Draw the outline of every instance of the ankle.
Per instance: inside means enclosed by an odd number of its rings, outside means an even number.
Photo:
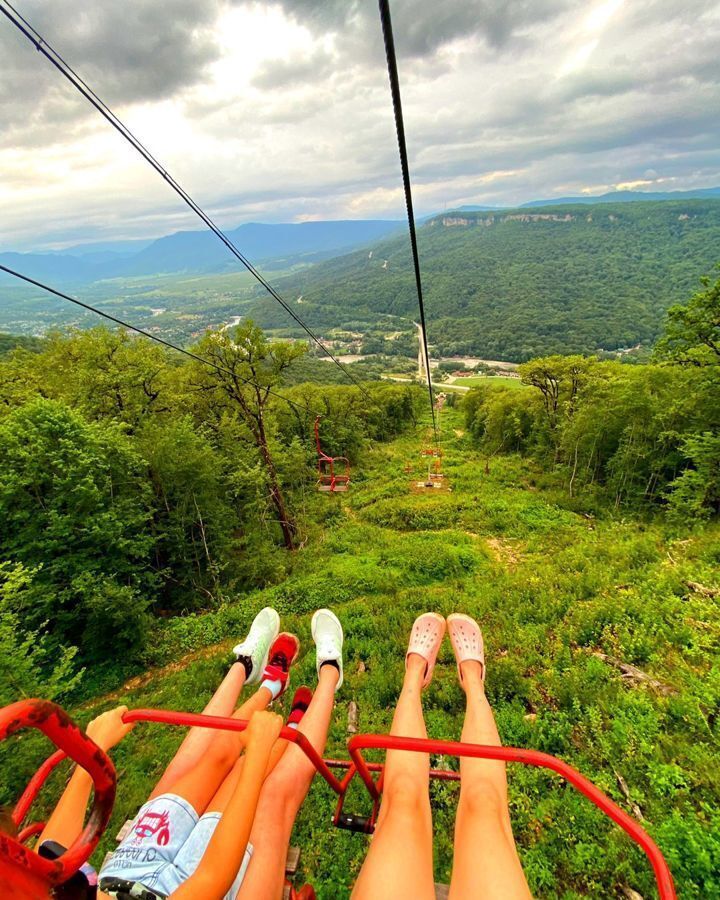
[[[427,666],[427,660],[419,654],[411,651],[407,656],[406,665],[406,669],[408,673],[424,672]]]
[[[406,668],[404,680],[404,687],[420,687],[424,680],[427,669],[427,659],[416,653],[409,653],[406,659]]]
[[[484,690],[484,671],[483,666],[478,660],[465,660],[460,665],[460,669],[462,674],[461,685],[466,692],[469,689],[475,689]]]
[[[339,681],[340,675],[340,669],[338,663],[334,660],[326,660],[320,664],[318,676],[318,684],[322,683],[323,681],[330,682],[334,685]]]
[[[251,677],[253,670],[253,663],[250,656],[243,655],[239,655],[232,663],[230,668],[232,669],[236,666],[238,666],[244,670],[244,676],[246,680]]]

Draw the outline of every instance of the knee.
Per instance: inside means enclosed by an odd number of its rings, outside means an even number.
[[[263,802],[269,803],[281,809],[293,809],[300,806],[308,792],[314,775],[314,769],[307,770],[305,766],[291,767],[284,767],[278,766],[265,781],[262,791],[262,798]]]
[[[416,816],[429,809],[429,795],[427,782],[423,779],[404,772],[397,772],[385,785],[383,791],[383,801],[387,806],[395,811],[406,812],[412,816]]]
[[[488,779],[481,779],[469,784],[462,784],[460,799],[460,809],[468,815],[477,816],[483,815],[498,818],[507,814],[507,799],[505,791]]]
[[[204,764],[224,772],[228,772],[234,766],[238,759],[238,748],[234,742],[226,740],[225,735],[221,735],[216,740],[212,742],[202,760]]]

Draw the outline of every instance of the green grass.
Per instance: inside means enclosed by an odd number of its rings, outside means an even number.
[[[620,773],[673,868],[681,898],[720,898],[720,780],[717,776],[720,618],[717,601],[687,589],[688,580],[717,587],[720,558],[720,527],[678,535],[661,524],[590,513],[579,499],[569,503],[553,481],[515,456],[493,460],[489,476],[467,437],[452,437],[462,429],[458,414],[447,412],[444,467],[453,492],[433,496],[409,494],[405,463],[419,463],[417,440],[411,436],[372,450],[359,468],[350,495],[311,500],[324,513],[326,527],[297,555],[291,576],[277,587],[232,601],[211,614],[162,621],[152,642],[155,665],[171,664],[73,711],[81,721],[114,704],[200,710],[222,677],[233,645],[260,606],[273,603],[283,615],[283,628],[298,632],[303,649],[292,683],[314,682],[314,661],[309,631],[310,614],[317,606],[332,605],[344,623],[346,683],[338,697],[327,754],[344,756],[348,703],[357,702],[362,732],[387,732],[401,683],[406,639],[414,617],[429,608],[447,614],[458,609],[479,618],[485,634],[488,666],[487,689],[504,742],[560,755],[628,809],[615,773]],[[653,897],[651,872],[641,852],[585,800],[555,778],[527,767],[510,767],[510,805],[520,853],[533,893],[544,898],[619,897],[622,884]],[[333,796],[317,778],[298,820],[293,841],[302,847],[302,873],[325,899],[347,897],[367,849],[367,838],[332,829]],[[141,804],[181,739],[178,730],[141,724],[115,752],[120,787],[113,820],[96,859],[113,845],[112,834]],[[458,739],[462,725],[463,699],[447,641],[424,702],[430,736]],[[437,880],[449,880],[457,787],[441,783],[431,788],[435,820],[435,872]],[[592,654],[598,650],[635,665],[677,689],[669,696],[623,682],[618,672]],[[12,778],[26,777],[42,754],[37,739],[23,737],[24,752],[14,757]],[[368,801],[359,790],[348,799],[348,811],[368,812]]]
[[[527,388],[519,378],[498,375],[496,376],[479,376],[457,377],[451,386],[459,386],[474,387],[493,384],[500,385],[510,388],[521,389]],[[442,389],[441,385],[438,389]]]

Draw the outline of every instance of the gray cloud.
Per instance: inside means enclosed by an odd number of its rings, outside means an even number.
[[[441,46],[458,38],[481,36],[491,47],[501,48],[528,27],[560,13],[571,5],[568,0],[445,0],[441,3],[418,2],[414,0],[395,0],[391,4],[394,36],[399,53],[417,57],[430,56]],[[369,47],[382,48],[382,42],[377,3],[372,0],[326,0],[320,3],[315,0],[281,0],[280,4],[289,15],[317,30],[326,31],[336,29],[344,33],[346,38],[355,37],[354,43],[366,42]]]
[[[586,190],[601,192],[619,183],[653,181],[647,189],[674,189],[720,183],[720,80],[716,57],[720,28],[716,3],[708,0],[627,0],[608,12],[600,27],[587,20],[591,13],[603,14],[603,0],[532,0],[502,3],[497,0],[392,0],[416,207],[424,213],[463,203],[507,204]],[[100,0],[80,16],[72,0],[27,1],[22,9],[108,102],[139,116],[139,133],[181,183],[227,227],[248,219],[285,220],[302,217],[402,216],[403,211],[396,143],[375,0],[269,0],[250,3],[227,0],[130,0],[123,6]],[[0,203],[5,188],[17,201],[0,216],[0,240],[18,246],[82,239],[156,235],[196,225],[158,179],[58,77],[0,21]],[[219,81],[214,65],[228,51],[218,21],[232,5],[237,12],[272,16],[252,71],[233,77],[240,58]]]
[[[321,81],[331,75],[333,71],[334,62],[333,55],[321,48],[316,47],[314,51],[300,58],[273,60],[263,63],[252,80],[252,85],[261,90],[272,90],[292,85],[299,82],[304,83]]]
[[[163,99],[200,80],[207,64],[217,57],[217,46],[212,27],[218,11],[218,0],[164,0],[160,2],[153,0],[95,0],[90,4],[79,5],[69,0],[26,0],[19,11],[29,22],[108,103],[122,104]],[[34,128],[64,127],[88,115],[89,108],[51,66],[4,16],[0,16],[0,106],[5,144],[11,139],[21,141],[24,133],[31,129],[16,127],[29,121]]]

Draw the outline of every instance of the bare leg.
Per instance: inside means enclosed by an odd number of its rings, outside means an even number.
[[[505,763],[497,760],[463,758],[460,763],[461,789],[455,828],[455,851],[450,893],[451,900],[463,900],[476,896],[494,900],[528,900],[531,896],[515,846],[509,814]],[[461,664],[467,703],[465,721],[461,738],[463,742],[500,746],[501,743],[491,708],[485,696],[480,662],[468,660]]]
[[[235,791],[239,783],[245,760],[244,755],[239,757],[212,798],[207,805],[206,812],[212,812],[223,813]],[[265,780],[278,764],[288,747],[288,741],[280,739],[273,746],[265,775]]]
[[[188,733],[152,792],[149,799],[170,791],[172,785],[195,768],[203,758],[218,733],[212,729],[193,727]],[[203,710],[203,715],[230,716],[235,709],[246,678],[246,669],[241,663],[234,663],[211,699]]]
[[[237,900],[273,900],[282,896],[286,858],[292,830],[297,813],[306,796],[315,773],[314,767],[299,748],[289,745],[276,767],[263,786],[250,839],[254,852]],[[323,665],[320,670],[318,684],[312,700],[297,729],[305,735],[316,750],[321,753],[325,746],[333,708],[335,690],[339,677],[339,671],[332,665]]]
[[[405,751],[389,751],[387,755],[382,803],[375,834],[352,895],[355,900],[378,900],[411,896],[420,900],[434,900],[432,837],[432,821],[429,797],[429,755]],[[416,654],[411,654],[408,659],[403,687],[396,708],[391,731],[391,735],[427,738],[421,703],[421,688],[426,666],[426,660]]]
[[[202,756],[193,767],[175,780],[163,779],[167,783],[162,792],[156,787],[150,799],[160,793],[173,793],[187,800],[199,815],[203,814],[208,804],[236,763],[242,749],[244,738],[241,732],[201,729],[192,730],[211,731],[211,738]],[[231,716],[237,719],[249,719],[254,712],[266,708],[273,697],[268,687],[261,687]]]

